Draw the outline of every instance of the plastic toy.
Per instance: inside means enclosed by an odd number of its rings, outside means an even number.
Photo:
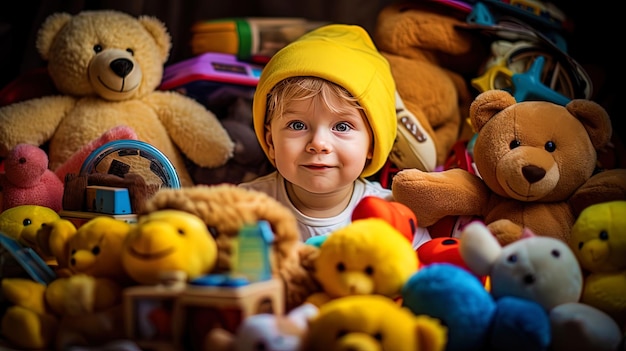
[[[592,205],[583,210],[574,224],[569,242],[569,246],[572,250],[585,273],[583,289],[580,302],[598,308],[613,317],[623,329],[626,325],[626,200],[622,201],[613,201]]]
[[[417,256],[410,243],[401,233],[385,220],[373,217],[353,221],[349,225],[330,234],[319,248],[319,254],[315,257],[313,275],[322,287],[322,291],[314,293],[308,297],[307,301],[319,307],[332,300],[352,295],[362,295],[377,294],[392,299],[399,297],[400,289],[408,278],[418,269],[419,263]]]
[[[415,351],[440,351],[447,350],[447,328],[435,318],[425,315],[415,315],[389,298],[378,295],[356,295],[345,297],[331,301],[320,308],[319,314],[310,321],[309,329],[302,342],[301,351],[334,350],[340,349],[345,350],[378,350]]]
[[[374,217],[384,219],[400,232],[412,243],[415,232],[418,225],[417,219],[408,207],[400,203],[372,196],[367,196],[362,199],[353,210],[352,216],[352,220],[370,218]]]

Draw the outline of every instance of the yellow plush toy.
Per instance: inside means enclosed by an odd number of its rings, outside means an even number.
[[[314,277],[320,283],[323,291],[314,293],[306,301],[319,307],[331,300],[345,296],[377,294],[392,299],[399,297],[401,289],[410,276],[417,271],[419,263],[417,255],[410,243],[401,233],[385,220],[378,218],[367,218],[354,221],[345,227],[330,234],[319,248],[319,253],[314,262]]]
[[[340,298],[329,302],[320,308],[318,315],[309,321],[309,329],[302,342],[301,351],[336,350],[375,350],[414,351],[440,351],[445,349],[447,338],[447,329],[438,320],[427,315],[421,315],[417,316],[404,307],[385,297],[377,295],[354,295]]]
[[[156,18],[143,16],[137,18],[121,12],[106,10],[82,11],[76,15],[56,13],[47,18],[38,32],[37,50],[48,63],[48,72],[60,94],[19,102],[0,108],[0,157],[6,157],[9,151],[21,142],[40,146],[49,142],[49,167],[54,171],[85,145],[112,128],[121,125],[126,125],[135,131],[139,140],[149,143],[165,154],[177,170],[182,185],[192,185],[192,180],[186,169],[183,155],[200,167],[217,167],[227,162],[232,155],[234,144],[214,114],[192,99],[176,92],[156,90],[162,79],[164,65],[168,58],[171,46],[171,38],[164,24]]]
[[[60,215],[55,211],[48,207],[36,205],[21,205],[5,210],[0,213],[0,231],[19,242],[23,245],[31,248],[40,255],[43,259],[49,263],[54,263],[54,257],[42,251],[37,242],[37,232],[46,224],[60,219]]]
[[[569,244],[585,273],[583,289],[580,301],[597,308],[612,316],[622,328],[626,327],[626,201],[610,201],[589,206],[582,211],[573,226]]]
[[[159,210],[141,216],[137,224],[133,227],[120,251],[123,266],[133,280],[141,284],[154,285],[164,282],[165,274],[183,272],[188,281],[210,272],[215,265],[217,258],[217,246],[215,241],[204,222],[197,216],[184,211],[174,210]]]
[[[318,249],[301,241],[296,219],[293,213],[275,199],[264,193],[243,188],[236,185],[224,183],[219,185],[197,185],[193,187],[173,188],[162,188],[153,196],[147,200],[142,213],[149,213],[160,210],[173,209],[184,211],[196,215],[202,219],[206,227],[210,228],[217,242],[217,262],[211,273],[227,273],[233,270],[235,263],[235,251],[240,230],[247,224],[254,224],[261,220],[267,221],[270,225],[274,236],[270,252],[271,274],[283,280],[285,287],[286,312],[301,305],[311,293],[321,290],[310,272],[312,268],[312,260]]]
[[[4,279],[2,283],[2,292],[12,304],[2,318],[2,324],[7,326],[7,339],[17,347],[53,347],[60,350],[73,345],[94,345],[112,338],[123,336],[121,303],[122,289],[130,280],[121,265],[120,256],[122,245],[131,225],[125,222],[103,216],[94,218],[77,229],[69,221],[62,219],[49,223],[50,230],[42,230],[38,232],[37,242],[41,244],[42,250],[56,257],[59,266],[57,272],[59,277],[51,282],[47,286],[39,285],[26,279]]]

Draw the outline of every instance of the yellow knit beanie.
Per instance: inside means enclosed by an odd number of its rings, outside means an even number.
[[[392,148],[396,136],[397,124],[395,109],[395,83],[387,60],[378,52],[369,35],[362,27],[355,25],[331,24],[313,30],[286,46],[274,55],[262,71],[253,100],[253,112],[254,128],[258,139],[264,151],[268,154],[268,146],[265,140],[265,122],[267,95],[275,85],[286,78],[298,76],[315,76],[335,83],[347,89],[359,102],[363,108],[373,132],[374,151],[372,159],[362,172],[361,177],[367,177],[376,173],[385,163]]]

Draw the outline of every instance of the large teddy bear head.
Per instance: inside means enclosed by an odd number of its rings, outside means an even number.
[[[465,215],[482,217],[502,245],[520,239],[524,225],[537,234],[554,237],[567,241],[579,208],[604,200],[626,197],[626,170],[618,169],[606,170],[596,173],[597,151],[608,144],[612,132],[611,121],[606,111],[598,104],[590,100],[576,99],[564,106],[544,101],[526,101],[517,103],[510,93],[503,90],[489,90],[479,95],[471,105],[470,114],[471,123],[478,133],[473,151],[478,176],[461,169],[427,173],[414,170],[405,170],[396,176],[392,185],[395,200],[405,204],[414,211],[421,225],[430,226],[447,215]]]
[[[472,98],[467,82],[463,77],[474,73],[488,55],[486,47],[479,37],[467,30],[460,28],[465,22],[466,13],[455,11],[434,1],[429,1],[422,3],[405,1],[391,4],[382,9],[378,16],[373,38],[382,55],[389,61],[397,89],[398,136],[389,159],[400,168],[416,168],[427,171],[431,171],[444,164],[449,152],[454,144],[464,132],[465,121]]]
[[[233,143],[215,115],[194,100],[179,93],[158,90],[171,46],[171,38],[164,24],[156,18],[146,16],[134,17],[125,13],[110,10],[82,11],[75,15],[56,13],[48,17],[39,30],[36,45],[41,56],[47,61],[49,75],[60,94],[17,102],[0,108],[0,157],[4,157],[18,143],[41,145],[49,143],[50,168],[54,171],[82,147],[112,128],[122,125],[128,126],[135,131],[139,140],[149,143],[168,157],[176,169],[183,185],[190,185],[192,181],[185,166],[185,156],[200,167],[216,167],[225,163],[232,155]]]

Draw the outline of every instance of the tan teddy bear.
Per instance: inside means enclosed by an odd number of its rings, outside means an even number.
[[[416,168],[426,171],[431,171],[444,164],[453,145],[461,138],[472,136],[470,128],[465,122],[472,97],[466,77],[473,75],[488,56],[488,49],[476,34],[460,28],[467,14],[455,11],[436,2],[429,1],[422,4],[415,2],[396,2],[382,9],[378,16],[373,38],[378,48],[389,61],[401,102],[397,104],[399,134],[390,158],[399,168]],[[407,116],[407,111],[414,116]]]
[[[172,163],[176,169],[182,185],[191,185],[192,181],[185,167],[185,156],[202,168],[222,166],[232,156],[234,145],[215,115],[193,99],[176,92],[156,90],[161,82],[164,65],[168,58],[171,46],[171,38],[164,24],[156,18],[144,16],[136,18],[121,12],[109,10],[82,11],[76,15],[56,13],[48,17],[39,30],[36,46],[40,54],[48,63],[47,70],[60,94],[13,103],[0,109],[0,157],[5,157],[11,149],[20,143],[38,145],[49,144],[50,169],[54,170],[60,166],[82,147],[112,128],[121,125],[127,125],[135,131],[139,140],[149,143],[163,153]]]
[[[626,169],[613,169],[596,173],[597,151],[608,144],[612,131],[611,121],[606,111],[598,104],[590,100],[576,99],[563,106],[544,101],[528,101],[517,103],[511,94],[503,90],[489,90],[480,94],[471,105],[470,114],[471,123],[478,132],[473,153],[478,176],[459,168],[438,172],[423,172],[417,169],[403,170],[395,176],[392,187],[395,200],[406,205],[413,210],[421,226],[429,227],[445,216],[481,216],[502,245],[507,244],[520,238],[523,227],[529,227],[535,234],[557,238],[567,242],[579,211],[592,203],[626,198]]]

